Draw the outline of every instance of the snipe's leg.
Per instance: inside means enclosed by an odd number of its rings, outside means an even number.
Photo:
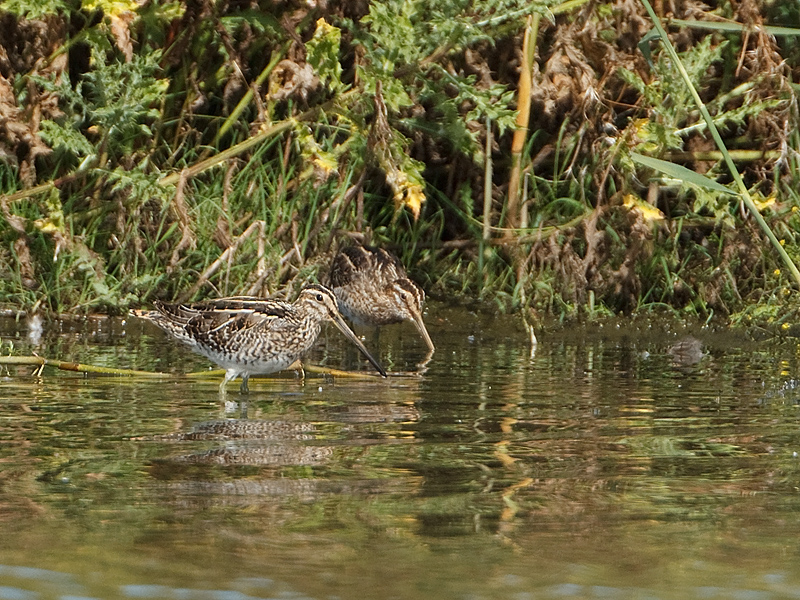
[[[304,381],[305,379],[305,372],[303,366],[302,360],[297,360],[291,364],[287,369],[295,372],[296,377]]]
[[[235,378],[238,372],[233,369],[228,369],[222,382],[219,387],[219,392],[221,396],[226,396],[226,387],[228,382]]]
[[[240,388],[240,392],[244,394],[250,393],[249,392],[249,388],[248,384],[249,376],[248,374],[242,374],[241,379],[242,377],[242,382]]]

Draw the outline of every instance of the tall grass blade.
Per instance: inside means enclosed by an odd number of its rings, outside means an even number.
[[[685,27],[725,32],[730,33],[743,33],[751,31],[755,28],[739,23],[705,21],[676,19],[670,19],[667,24],[677,27]],[[777,26],[765,26],[763,25],[758,28],[771,35],[776,36],[800,36],[800,29]]]
[[[508,200],[507,223],[510,229],[518,228],[522,220],[520,208],[520,200],[519,196],[521,173],[522,154],[527,137],[530,114],[531,100],[532,71],[531,67],[535,58],[535,50],[540,18],[539,13],[528,16],[523,38],[522,57],[518,88],[518,103],[516,125],[512,141],[512,165],[508,188]]]
[[[257,90],[273,70],[278,63],[285,55],[288,45],[286,45],[278,51],[274,51],[269,62],[256,79],[231,113],[220,128],[215,137],[215,146],[221,138],[222,138],[238,119],[241,114],[254,98],[254,89]]]
[[[492,185],[492,159],[491,155],[492,143],[492,136],[491,121],[487,116],[486,123],[485,165],[484,182],[483,226],[483,233],[482,238],[483,242],[487,242],[490,238],[491,234],[491,223]]]
[[[680,165],[668,161],[646,156],[636,153],[631,153],[631,158],[636,162],[644,166],[661,172],[671,177],[692,185],[705,187],[721,193],[727,193],[733,195],[737,195],[736,193],[714,180]]]
[[[291,129],[298,122],[312,121],[320,114],[330,110],[335,102],[331,100],[323,104],[310,109],[295,117],[272,125],[265,130],[209,158],[200,161],[186,168],[179,172],[175,172],[160,179],[158,183],[163,186],[176,185],[181,177],[193,177],[210,168],[223,163],[230,158],[239,155],[269,138],[280,134]],[[339,96],[340,99],[353,95],[351,91]]]

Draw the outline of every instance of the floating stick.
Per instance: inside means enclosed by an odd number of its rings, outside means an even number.
[[[155,378],[181,377],[196,378],[207,376],[215,376],[224,375],[225,370],[208,370],[192,372],[182,375],[176,375],[168,373],[104,367],[44,358],[39,356],[0,356],[0,365],[26,365],[38,367],[39,373],[43,367],[48,366],[67,371],[78,372],[86,374],[92,373],[121,376]],[[343,378],[372,379],[379,378],[371,373],[352,371],[345,371],[312,365],[300,365],[299,361],[290,366],[287,370],[301,370],[306,372]]]

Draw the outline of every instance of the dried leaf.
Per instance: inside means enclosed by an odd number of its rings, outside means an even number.
[[[385,173],[387,184],[392,188],[396,212],[405,207],[411,210],[415,220],[418,219],[422,205],[426,199],[421,174],[423,165],[408,156],[406,149],[407,140],[389,125],[387,115],[387,109],[382,97],[380,81],[377,83],[375,93],[376,117],[370,135],[369,146],[373,151],[378,164]]]
[[[289,98],[296,98],[305,102],[311,92],[319,86],[319,80],[310,64],[301,65],[286,58],[278,63],[269,78],[268,96],[275,101],[280,101]]]
[[[18,263],[21,279],[24,285],[30,289],[34,289],[37,285],[33,263],[29,247],[25,236],[21,236],[13,243],[14,253]]]
[[[115,38],[118,47],[125,57],[127,63],[133,59],[133,46],[131,40],[129,25],[135,18],[134,12],[124,11],[117,15],[113,14],[109,16],[111,25],[111,30]]]
[[[627,194],[624,199],[623,206],[629,210],[638,214],[645,222],[650,223],[663,220],[666,218],[662,211],[646,202],[645,202],[632,194]]]
[[[26,185],[34,185],[36,181],[35,158],[50,152],[50,148],[48,148],[37,134],[37,128],[25,112],[17,106],[13,88],[7,79],[0,75],[0,140],[6,153],[13,157],[14,162],[19,159],[20,177]]]

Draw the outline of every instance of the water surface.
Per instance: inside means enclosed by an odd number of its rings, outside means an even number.
[[[114,367],[165,371],[175,376],[158,380],[78,375],[47,368],[37,377],[30,366],[3,370],[0,388],[0,599],[101,598],[525,599],[532,598],[800,598],[800,442],[796,343],[790,340],[750,339],[743,334],[651,322],[544,330],[534,353],[515,317],[480,315],[461,309],[435,309],[427,318],[437,351],[422,373],[417,371],[426,349],[411,325],[385,328],[377,341],[368,330],[364,340],[390,371],[406,373],[385,380],[287,376],[252,380],[246,399],[232,383],[224,400],[216,393],[220,377],[192,379],[178,376],[210,365],[142,323],[100,320],[47,326],[41,339],[30,339],[25,322],[2,324],[3,353],[28,354]],[[331,327],[309,361],[337,368],[369,369]],[[669,350],[689,333],[702,342],[704,355]]]

